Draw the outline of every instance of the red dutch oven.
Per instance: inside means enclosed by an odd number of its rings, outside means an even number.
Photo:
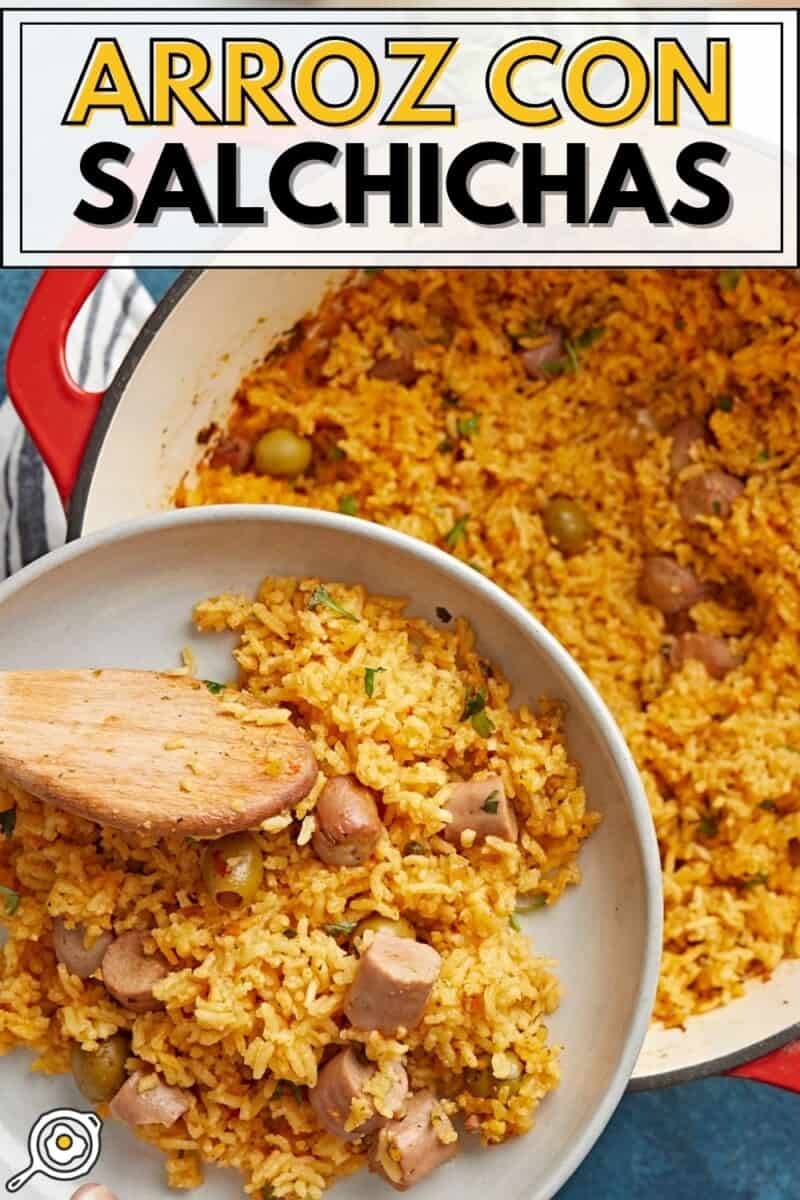
[[[85,393],[69,375],[65,355],[66,338],[74,318],[102,275],[100,270],[63,269],[45,272],[34,292],[11,345],[8,358],[8,384],[12,399],[53,475],[68,514],[68,537],[73,538],[123,520],[168,507],[176,485],[199,459],[198,431],[213,420],[223,422],[241,376],[261,359],[272,341],[318,304],[328,289],[340,286],[353,273],[344,270],[248,269],[185,271],[150,316],[105,393]],[[631,1082],[632,1089],[645,1089],[725,1072],[800,1092],[800,964],[800,960],[786,960],[767,981],[750,984],[744,996],[725,1007],[690,1019],[684,1029],[651,1028]]]

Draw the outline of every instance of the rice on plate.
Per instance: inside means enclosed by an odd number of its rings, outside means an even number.
[[[596,823],[564,744],[561,707],[543,700],[539,712],[510,708],[508,683],[480,654],[468,624],[441,607],[437,626],[404,616],[404,601],[318,580],[269,578],[254,597],[224,594],[198,603],[193,616],[199,630],[237,634],[236,682],[205,681],[234,719],[240,689],[257,698],[259,723],[296,722],[308,735],[321,774],[305,799],[252,831],[209,842],[128,834],[48,808],[8,784],[0,795],[5,836],[0,843],[0,876],[6,932],[0,983],[0,1050],[24,1044],[37,1050],[35,1070],[73,1073],[86,1098],[127,1122],[166,1153],[169,1184],[183,1189],[201,1183],[203,1162],[239,1168],[250,1195],[318,1198],[328,1184],[365,1164],[402,1189],[451,1157],[458,1147],[454,1117],[489,1145],[529,1130],[540,1102],[559,1081],[559,1048],[548,1039],[546,1019],[560,1003],[555,964],[537,957],[516,926],[516,909],[554,903],[567,885],[578,882],[577,851]]]
[[[800,281],[784,270],[380,271],[335,294],[242,382],[227,430],[201,430],[207,460],[177,491],[178,505],[253,501],[308,505],[379,521],[436,544],[480,569],[529,608],[577,658],[608,703],[633,751],[648,793],[662,856],[665,897],[665,946],[655,1018],[672,1027],[740,995],[747,980],[767,977],[784,957],[800,953],[800,687],[797,634],[800,612],[800,493],[796,444],[800,413]]]

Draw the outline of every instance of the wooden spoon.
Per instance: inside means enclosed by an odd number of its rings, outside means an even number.
[[[310,791],[319,770],[310,745],[304,734],[289,723],[266,725],[256,723],[261,706],[248,694],[233,692],[215,694],[204,682],[184,676],[134,670],[100,669],[0,672],[0,773],[42,800],[95,822],[128,831],[215,837],[231,831],[252,828],[301,800]],[[225,701],[234,702],[240,713],[225,712]]]

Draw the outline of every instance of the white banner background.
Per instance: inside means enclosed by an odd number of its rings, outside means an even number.
[[[266,264],[345,265],[442,263],[448,265],[576,263],[797,265],[797,13],[778,10],[611,11],[600,13],[543,10],[522,12],[470,10],[459,12],[367,10],[350,12],[264,11],[141,12],[15,12],[4,15],[4,265],[109,264],[122,252],[142,265]],[[564,171],[566,142],[585,142],[589,148],[589,209],[620,141],[640,143],[668,210],[679,197],[696,204],[700,198],[678,179],[674,166],[677,152],[691,141],[717,141],[730,151],[726,165],[703,168],[726,183],[734,198],[729,217],[714,228],[650,224],[642,212],[620,212],[611,225],[567,225],[563,195],[548,197],[544,226],[477,227],[454,212],[444,197],[441,227],[391,226],[386,196],[371,196],[365,228],[339,223],[322,229],[304,228],[281,216],[268,197],[267,181],[274,158],[289,145],[311,139],[333,143],[365,142],[371,173],[387,170],[389,142],[441,142],[446,165],[461,147],[480,141],[543,142],[547,172]],[[679,127],[655,127],[651,103],[641,117],[620,129],[590,127],[567,110],[562,124],[538,129],[518,126],[498,115],[485,93],[485,70],[498,49],[516,39],[537,34],[557,39],[569,50],[589,38],[612,34],[630,40],[651,64],[655,38],[679,38],[702,72],[706,37],[729,37],[733,45],[733,108],[730,127],[708,126],[684,95]],[[192,36],[218,60],[222,38],[261,36],[281,46],[288,74],[276,95],[298,124],[294,127],[268,127],[254,116],[246,127],[194,126],[184,117],[173,127],[126,126],[119,113],[95,113],[89,126],[62,126],[61,121],[94,38],[118,38],[144,97],[149,94],[149,38]],[[248,227],[197,227],[186,212],[165,212],[154,226],[89,227],[72,216],[79,199],[102,199],[80,176],[80,156],[87,146],[105,139],[129,144],[135,157],[127,169],[114,166],[140,196],[164,141],[185,141],[213,208],[216,191],[216,146],[223,141],[241,145],[241,203],[266,205],[267,223]],[[371,117],[351,129],[314,126],[297,111],[288,83],[292,63],[304,46],[337,31],[367,46],[382,69],[382,100]],[[458,128],[380,126],[380,117],[411,68],[409,62],[384,58],[385,38],[422,35],[459,37],[459,47],[428,101],[458,105]],[[521,170],[518,164],[482,166],[473,179],[474,196],[488,204],[507,199],[520,210]],[[297,195],[308,204],[330,200],[343,209],[344,172],[341,164],[306,166],[298,178]],[[514,84],[524,99],[561,98],[561,69],[541,63],[522,67]],[[350,91],[350,70],[335,65],[324,72],[323,91],[332,102]],[[621,74],[611,65],[594,72],[591,91],[599,98],[619,95]],[[219,108],[219,69],[203,96]]]

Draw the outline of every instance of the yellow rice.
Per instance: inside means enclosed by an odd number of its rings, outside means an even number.
[[[348,509],[432,542],[470,561],[529,607],[563,642],[589,673],[618,719],[643,775],[661,848],[665,893],[665,944],[656,1016],[670,1026],[733,999],[748,979],[767,977],[784,957],[800,953],[800,485],[800,283],[786,271],[604,270],[470,271],[383,271],[332,299],[314,321],[243,381],[233,412],[232,432],[253,436],[274,426],[288,426],[313,439],[312,471],[294,482],[206,467],[179,491],[177,503],[273,502]],[[749,600],[741,607],[706,601],[692,611],[699,629],[725,635],[746,661],[718,683],[695,661],[674,673],[663,659],[664,617],[636,596],[643,557],[669,553],[710,581],[740,581]],[[730,519],[691,529],[679,517],[669,476],[669,426],[691,413],[708,418],[715,442],[697,449],[697,458],[748,480]],[[542,381],[528,380],[508,335],[525,347],[529,322],[553,321],[575,336],[602,327],[602,338],[581,354],[580,370]],[[568,560],[548,542],[539,513],[554,494],[579,498],[598,532],[588,550]],[[375,358],[392,353],[391,327],[399,323],[430,339],[414,360],[424,371],[412,388],[369,377]],[[446,535],[466,515],[465,534],[453,549]]]
[[[20,895],[0,961],[0,1053],[23,1044],[36,1050],[35,1070],[66,1072],[73,1044],[90,1051],[121,1028],[133,1034],[129,1065],[193,1093],[190,1111],[172,1128],[145,1127],[139,1132],[166,1152],[169,1183],[180,1188],[199,1184],[202,1162],[239,1168],[250,1194],[315,1200],[331,1181],[364,1165],[363,1153],[320,1130],[307,1099],[325,1048],[359,1040],[380,1070],[405,1053],[412,1089],[432,1086],[450,1110],[480,1119],[483,1142],[494,1143],[530,1129],[538,1104],[559,1080],[559,1048],[549,1042],[546,1021],[561,996],[552,963],[537,957],[511,921],[520,892],[548,904],[579,878],[576,853],[598,818],[587,811],[577,769],[567,756],[558,705],[510,710],[505,679],[478,656],[472,631],[459,619],[436,628],[403,615],[403,601],[367,595],[361,587],[326,586],[357,622],[309,603],[318,580],[266,579],[256,598],[223,594],[198,604],[194,617],[200,630],[237,632],[237,683],[258,697],[273,721],[292,713],[309,734],[322,775],[293,812],[266,822],[257,835],[264,854],[265,878],[254,903],[233,913],[210,902],[200,873],[204,846],[189,839],[128,835],[47,808],[8,784],[0,793],[0,807],[17,814],[13,836],[0,840],[0,882]],[[359,963],[342,925],[376,914],[406,918],[443,956],[442,970],[421,1024],[402,1039],[359,1033],[342,1022],[343,999]],[[172,970],[155,989],[165,1008],[137,1016],[114,1003],[98,976],[82,982],[56,962],[51,940],[54,917],[83,925],[92,939],[105,930],[147,929]],[[350,773],[380,794],[385,831],[372,858],[360,867],[326,868],[308,845],[315,802],[326,776]],[[489,837],[484,845],[455,849],[440,836],[447,821],[443,790],[448,780],[499,772],[520,818],[519,844]],[[489,737],[463,718],[465,694],[485,688]],[[496,1086],[484,1099],[467,1089],[470,1070],[491,1072]],[[516,1062],[524,1068],[519,1089],[504,1084]],[[410,839],[426,844],[427,855],[403,855]],[[230,689],[219,700],[236,718],[236,690]],[[381,668],[367,695],[365,668]],[[372,1080],[378,1100],[387,1080],[380,1072]]]

